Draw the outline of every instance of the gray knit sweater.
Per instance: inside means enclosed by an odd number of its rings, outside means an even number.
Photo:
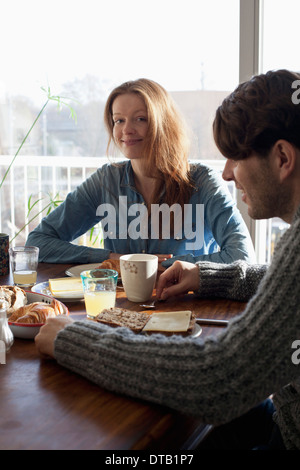
[[[188,414],[198,416],[206,423],[218,424],[227,422],[244,413],[272,394],[277,411],[276,420],[279,425],[287,448],[300,448],[300,371],[298,365],[293,363],[292,355],[295,351],[292,347],[293,342],[300,338],[300,206],[293,223],[279,241],[271,266],[249,265],[240,260],[230,265],[223,265],[204,262],[200,263],[200,287],[198,295],[224,297],[241,300],[249,300],[245,311],[215,338],[190,338],[137,335],[125,328],[113,328],[87,321],[75,322],[59,333],[55,343],[55,356],[59,363],[109,390],[161,404]]]

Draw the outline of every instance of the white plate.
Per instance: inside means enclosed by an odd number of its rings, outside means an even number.
[[[80,273],[87,270],[101,269],[100,267],[101,263],[102,262],[95,264],[91,264],[81,265],[75,266],[66,270],[65,273],[67,276],[74,277],[80,277]],[[121,278],[119,275],[118,279],[118,283],[120,286],[121,282]]]
[[[80,277],[80,273],[84,271],[89,270],[98,269],[101,264],[101,262],[100,262],[96,264],[88,264],[75,266],[66,270],[65,273],[67,276],[74,277]]]
[[[32,292],[43,294],[49,296],[53,298],[54,296],[53,296],[49,287],[49,282],[47,281],[45,282],[39,283],[32,287]],[[70,294],[60,294],[59,296],[55,296],[56,299],[60,300],[64,300],[66,302],[76,302],[79,300],[83,300],[84,298],[84,294],[82,293],[75,293],[70,296]]]
[[[189,338],[196,338],[200,336],[202,332],[202,329],[200,325],[196,323],[195,323],[194,327],[191,333],[171,333],[155,331],[156,332],[144,331],[140,332],[146,335],[159,334],[165,334],[168,336],[175,336],[173,335],[179,336],[177,335],[183,336]]]
[[[190,335],[191,338],[196,338],[201,335],[202,331],[202,329],[200,325],[196,323]]]
[[[37,324],[29,324],[13,323],[8,320],[9,326],[14,336],[14,337],[24,339],[33,339],[38,333],[43,323]],[[43,294],[26,291],[27,299],[28,304],[35,302],[43,302],[49,304],[51,304],[54,298],[44,294]],[[62,306],[64,315],[69,315],[69,310],[64,304],[60,302],[61,306]]]

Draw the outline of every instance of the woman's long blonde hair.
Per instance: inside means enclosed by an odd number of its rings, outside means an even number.
[[[146,174],[157,179],[154,199],[151,203],[159,203],[162,191],[164,191],[163,202],[171,205],[177,202],[182,206],[189,201],[192,189],[189,173],[188,155],[190,148],[190,141],[185,123],[169,93],[163,87],[151,80],[145,78],[126,82],[114,89],[109,95],[104,112],[104,121],[109,134],[107,150],[108,155],[112,143],[115,144],[113,134],[112,105],[117,96],[122,94],[135,93],[142,98],[146,106],[148,117],[148,129],[143,152]]]

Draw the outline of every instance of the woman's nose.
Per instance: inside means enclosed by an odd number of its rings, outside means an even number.
[[[124,124],[123,129],[123,133],[126,134],[131,134],[135,133],[135,129],[133,125],[128,121],[127,120]]]

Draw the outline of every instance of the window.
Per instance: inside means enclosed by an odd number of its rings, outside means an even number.
[[[77,113],[77,124],[69,116],[69,110],[65,106],[59,114],[54,103],[49,103],[18,157],[1,194],[2,223],[1,230],[13,234],[26,223],[27,204],[32,193],[34,200],[41,199],[29,215],[42,211],[48,200],[47,192],[62,198],[100,165],[105,156],[107,139],[103,125],[103,107],[109,92],[113,87],[127,80],[145,77],[155,80],[172,93],[190,126],[194,137],[191,157],[213,162],[222,158],[214,145],[211,128],[216,107],[238,82],[239,70],[239,0],[216,0],[210,3],[203,0],[188,0],[185,4],[180,0],[154,0],[141,6],[140,0],[116,1],[52,1],[50,6],[39,0],[16,0],[6,3],[2,10],[1,42],[10,46],[4,48],[1,58],[0,95],[0,149],[2,175],[46,98],[40,88],[50,86],[52,94],[75,98],[73,105]],[[23,243],[29,232],[41,218],[41,214],[18,237],[18,242]]]
[[[279,0],[262,0],[261,7],[261,29],[260,33],[261,37],[260,56],[260,72],[265,73],[269,70],[286,69],[300,72],[300,62],[297,50],[300,10],[300,4],[298,0],[286,0],[284,3]],[[266,248],[261,250],[261,261],[270,262],[275,245],[288,226],[281,219],[275,218],[261,223],[261,238],[266,240]]]
[[[61,199],[99,166],[105,159],[107,137],[103,125],[103,106],[110,90],[124,81],[144,76],[158,82],[171,92],[186,118],[194,137],[191,158],[203,160],[221,170],[225,161],[214,145],[211,126],[216,108],[240,81],[250,78],[253,74],[273,68],[285,67],[299,70],[300,66],[297,56],[297,20],[300,15],[300,5],[298,0],[220,0],[209,2],[205,0],[153,0],[145,4],[139,0],[120,1],[72,0],[45,2],[41,0],[13,0],[2,5],[0,37],[2,45],[0,85],[0,182],[12,158],[46,98],[40,87],[50,87],[51,93],[77,99],[72,104],[77,113],[77,123],[69,117],[69,110],[65,106],[59,113],[55,103],[49,103],[19,155],[0,192],[0,230],[13,236],[27,221],[28,203],[39,200],[29,214],[29,219],[39,214],[15,240],[21,244],[40,219],[49,200],[48,193]],[[245,206],[231,184],[230,187],[254,240],[258,261],[263,263],[271,258],[274,241],[286,227],[278,220],[256,222],[250,219]]]
[[[282,69],[284,68],[300,72],[300,62],[297,47],[299,36],[299,26],[300,4],[298,0],[285,0],[284,4],[281,0],[263,0],[262,5],[262,9],[261,47],[261,56],[260,63],[261,71],[264,73],[272,69]]]
[[[53,93],[76,98],[81,105],[74,104],[78,114],[78,125],[68,119],[68,109],[58,116],[54,106],[48,106],[35,134],[27,145],[28,154],[39,155],[93,156],[102,157],[106,149],[106,138],[102,123],[103,106],[110,90],[115,86],[125,81],[143,76],[157,81],[173,94],[193,130],[196,140],[195,156],[204,160],[219,157],[211,138],[211,124],[216,106],[238,84],[239,68],[239,1],[234,0],[207,2],[203,0],[190,0],[184,5],[181,0],[153,0],[146,11],[139,0],[127,0],[126,5],[120,0],[99,2],[88,0],[84,2],[52,0],[50,8],[44,9],[44,2],[37,0],[7,2],[1,34],[4,44],[16,30],[20,41],[11,41],[2,60],[0,83],[2,103],[11,118],[6,129],[1,126],[1,154],[12,154],[24,135],[26,128],[46,98],[39,87],[49,85]]]

